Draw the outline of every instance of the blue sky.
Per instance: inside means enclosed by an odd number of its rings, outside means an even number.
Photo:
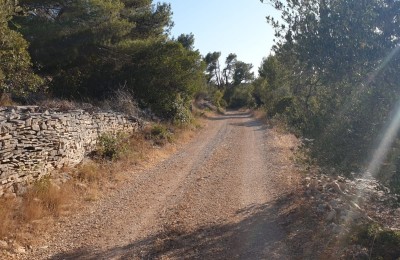
[[[171,34],[176,37],[182,33],[193,33],[195,37],[195,48],[200,50],[201,54],[205,56],[208,52],[219,51],[222,53],[220,62],[224,63],[226,56],[230,53],[237,53],[238,59],[248,63],[252,63],[256,72],[261,63],[262,59],[270,54],[270,50],[273,44],[273,37],[274,33],[272,28],[266,21],[266,16],[272,13],[277,16],[273,9],[270,5],[263,4],[258,0],[164,0],[171,3],[173,13],[173,20],[175,24]]]

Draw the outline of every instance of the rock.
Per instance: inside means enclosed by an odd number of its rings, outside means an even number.
[[[25,247],[18,245],[17,244],[14,248],[14,252],[18,254],[25,254],[26,252],[26,251]]]
[[[0,240],[0,249],[4,249],[8,248],[8,243],[6,241],[2,240]]]
[[[334,223],[332,223],[328,226],[332,231],[332,233],[337,234],[341,233],[342,231],[342,227]]]
[[[127,116],[113,112],[101,113],[88,113],[81,111],[71,111],[65,112],[45,111],[32,107],[21,107],[10,109],[0,108],[0,197],[5,186],[9,187],[14,184],[25,183],[27,179],[31,183],[38,179],[39,174],[43,176],[50,174],[53,170],[68,166],[72,167],[81,162],[84,156],[96,148],[96,141],[101,133],[134,132],[139,130],[138,119],[132,120]],[[14,191],[19,195],[24,194],[24,187],[19,187]],[[61,178],[61,183],[66,182],[70,177]]]
[[[320,213],[327,211],[326,210],[326,205],[324,204],[320,204],[317,206],[317,210],[316,211]]]
[[[326,185],[326,186],[327,189],[331,189],[337,193],[340,194],[344,194],[343,190],[342,190],[337,181],[334,181]]]
[[[83,190],[85,190],[89,187],[85,184],[83,183],[76,183],[75,185],[79,188]]]
[[[14,199],[18,196],[14,193],[12,192],[8,192],[6,193],[2,196],[6,199]]]
[[[337,213],[333,208],[327,215],[325,219],[327,222],[333,222],[336,218]]]

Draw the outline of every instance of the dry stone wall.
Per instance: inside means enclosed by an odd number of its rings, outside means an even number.
[[[130,132],[137,131],[139,127],[139,121],[135,118],[116,113],[106,112],[99,112],[91,113],[81,110],[62,112],[43,110],[35,106],[23,107],[6,107],[0,108],[0,196],[7,190],[20,183],[30,183],[34,180],[50,173],[56,169],[66,166],[73,166],[81,162],[86,154],[94,150],[99,136],[104,133]]]

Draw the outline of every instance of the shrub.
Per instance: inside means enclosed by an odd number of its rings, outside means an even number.
[[[153,141],[156,145],[165,145],[167,142],[171,142],[172,140],[172,134],[167,128],[167,127],[161,124],[155,124],[148,130],[146,134],[146,138]]]
[[[172,104],[173,123],[180,126],[182,125],[186,125],[190,124],[193,118],[190,109],[189,111],[189,106],[183,99],[178,96]]]
[[[246,84],[242,84],[240,85],[235,87],[233,90],[232,97],[231,95],[229,105],[231,108],[250,107],[255,107],[256,105],[255,101],[252,95],[252,94],[254,87],[250,85]]]
[[[115,134],[116,135],[107,133],[103,134],[99,137],[98,142],[96,154],[100,156],[101,158],[105,159],[112,160],[120,158],[120,156],[126,152],[129,146],[129,139],[127,135],[123,133],[119,133]]]

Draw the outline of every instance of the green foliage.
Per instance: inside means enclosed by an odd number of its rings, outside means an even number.
[[[256,104],[252,94],[253,92],[254,87],[252,85],[246,84],[242,84],[237,86],[233,89],[233,93],[230,99],[229,106],[233,108],[238,108],[247,107],[252,108],[250,107],[255,107]]]
[[[363,246],[370,250],[371,259],[397,259],[400,255],[400,232],[391,230],[385,229],[381,227],[376,224],[367,224],[358,227],[355,231],[352,237],[352,242]]]
[[[165,125],[159,124],[154,124],[147,133],[146,136],[147,139],[151,140],[157,145],[164,145],[168,142],[171,142],[173,138],[173,136],[172,134]]]
[[[32,71],[31,67],[32,63],[28,51],[28,43],[21,34],[9,28],[9,22],[14,11],[15,7],[13,1],[0,0],[0,94],[5,93],[10,93],[18,97],[25,96],[31,92],[36,91],[43,81],[36,75]]]
[[[192,98],[197,91],[201,88],[204,83],[203,65],[200,54],[196,51],[190,51],[183,47],[179,42],[173,41],[148,41],[146,42],[129,42],[124,46],[125,52],[130,52],[132,57],[132,63],[127,64],[122,70],[122,78],[126,79],[131,88],[129,89],[138,99],[140,105],[150,107],[156,114],[165,118],[181,120],[188,117],[182,116],[182,112],[186,113],[183,108],[188,109]]]
[[[223,92],[219,90],[216,90],[213,94],[213,103],[218,107],[220,107],[225,108],[227,104],[226,103],[224,99],[223,98]]]
[[[188,50],[193,50],[194,46],[194,35],[192,34],[180,34],[182,35],[178,36],[177,41],[182,44],[182,46]]]
[[[98,137],[96,155],[99,155],[102,159],[114,160],[120,158],[123,154],[127,152],[130,144],[128,136],[126,134],[120,133],[115,134],[105,133]]]
[[[187,112],[189,101],[204,82],[204,67],[200,54],[193,50],[194,37],[192,34],[179,36],[177,40],[167,38],[167,34],[173,24],[171,17],[172,13],[170,4],[160,3],[152,5],[152,1],[142,0],[91,0],[87,1],[61,1],[62,13],[52,20],[45,17],[27,15],[14,18],[14,23],[19,25],[23,34],[31,41],[30,51],[35,63],[37,72],[51,80],[50,90],[55,96],[71,99],[105,99],[122,88],[137,99],[140,107],[149,107],[158,115],[172,120],[183,121],[187,120]],[[46,9],[47,4],[40,1],[24,0],[22,4],[27,11],[33,5]]]
[[[237,86],[243,83],[247,83],[251,82],[254,78],[254,73],[250,71],[253,67],[253,65],[252,64],[248,64],[241,61],[236,61],[234,70],[233,75],[233,86]]]
[[[174,114],[173,118],[173,122],[175,125],[182,126],[189,125],[192,121],[193,117],[188,104],[185,104],[185,100],[183,99],[178,95],[172,105],[172,113]]]
[[[363,1],[287,1],[271,0],[270,2],[281,14],[281,19],[270,17],[266,18],[274,28],[277,39],[273,55],[265,59],[259,70],[260,77],[254,82],[256,91],[255,95],[272,115],[279,115],[285,118],[288,123],[307,137],[315,140],[311,148],[312,155],[322,164],[341,170],[343,174],[362,170],[374,151],[377,141],[382,140],[383,130],[396,117],[394,112],[400,92],[398,71],[400,67],[399,47],[400,25],[396,12],[400,7],[400,1],[377,1],[373,0]],[[380,172],[373,173],[382,180],[395,186],[400,175],[399,159],[397,151],[400,146],[397,141],[384,164],[393,167],[383,167]],[[290,106],[286,101],[290,100]]]

